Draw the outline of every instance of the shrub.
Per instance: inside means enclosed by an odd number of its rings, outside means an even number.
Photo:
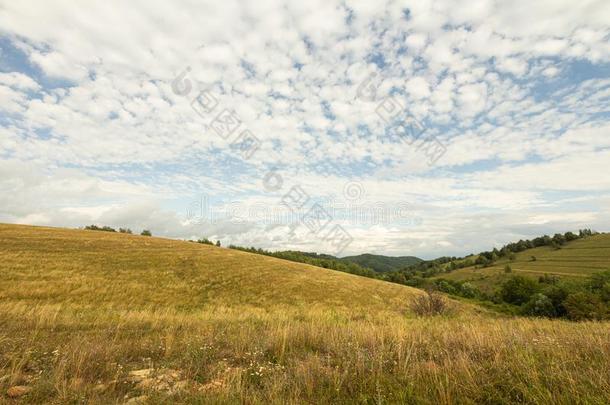
[[[479,291],[475,286],[468,282],[464,282],[461,286],[461,295],[464,297],[469,298],[473,298],[479,295]]]
[[[510,265],[506,265],[504,269],[504,273],[512,273],[512,269]]]
[[[440,294],[427,289],[425,294],[417,297],[411,302],[410,307],[415,314],[419,316],[431,316],[447,314],[449,311],[449,307],[445,298]]]
[[[551,299],[545,295],[540,293],[537,293],[532,296],[528,302],[523,305],[522,312],[525,315],[545,317],[555,317],[556,313],[555,308]]]
[[[569,295],[566,299],[564,303],[567,313],[568,318],[575,321],[590,320],[601,320],[606,318],[608,314],[608,311],[606,307],[597,296],[589,292],[577,292]]]
[[[610,270],[607,270],[600,273],[592,274],[589,283],[589,287],[594,291],[600,291],[604,289],[604,286],[610,283]]]
[[[600,296],[602,300],[608,303],[610,303],[610,282],[606,282],[602,287],[599,292]]]
[[[502,284],[500,291],[500,296],[505,302],[517,305],[521,305],[527,302],[533,294],[538,291],[538,285],[535,281],[525,277],[519,276],[513,276]]]
[[[221,247],[221,243],[220,240],[217,240],[216,242],[216,246],[219,247]]]
[[[132,233],[131,229],[127,228],[119,228],[119,232],[121,233],[132,234]]]
[[[91,225],[83,227],[85,228],[83,229],[87,230],[103,231],[110,232],[116,232],[116,230],[115,229],[108,226],[99,227],[95,225]]]
[[[426,281],[423,277],[416,275],[407,280],[406,285],[414,287],[419,287],[423,286],[426,282]]]
[[[554,275],[550,275],[545,273],[545,274],[541,276],[538,278],[538,282],[544,284],[557,284],[559,281],[559,277]]]
[[[553,305],[555,313],[557,317],[564,317],[567,315],[567,311],[564,305],[564,302],[570,293],[570,291],[564,286],[551,285],[543,290],[543,294],[548,297],[551,301]]]
[[[152,236],[152,234],[150,230],[148,230],[146,229],[141,232],[142,237],[143,236]]]
[[[436,285],[439,290],[446,293],[451,294],[457,294],[458,291],[455,286],[454,286],[447,281],[443,279],[436,281]]]

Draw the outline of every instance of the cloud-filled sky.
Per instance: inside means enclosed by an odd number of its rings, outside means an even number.
[[[492,1],[231,1],[0,1],[0,222],[76,227],[92,223],[151,230],[156,235],[177,238],[206,237],[224,242],[273,249],[292,249],[347,254],[368,252],[393,255],[417,255],[425,258],[467,254],[523,238],[587,227],[610,231],[610,2],[590,0]]]

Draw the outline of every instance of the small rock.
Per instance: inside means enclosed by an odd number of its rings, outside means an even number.
[[[129,377],[131,381],[138,382],[150,377],[154,370],[151,367],[150,369],[146,369],[136,370],[129,372]]]
[[[221,389],[224,387],[224,381],[220,379],[216,379],[200,386],[199,389],[201,391],[213,391]]]
[[[13,386],[8,389],[7,392],[8,397],[13,398],[17,398],[22,396],[26,394],[31,391],[31,387],[25,386]]]
[[[154,379],[150,378],[145,378],[143,379],[137,383],[136,387],[139,389],[143,390],[152,389],[155,385],[156,383]]]
[[[125,404],[140,404],[144,403],[148,400],[148,396],[147,395],[143,395],[141,396],[135,397],[128,400]]]
[[[184,380],[183,381],[179,381],[174,384],[173,389],[175,391],[181,391],[185,390],[188,386],[188,381]]]
[[[96,392],[100,393],[106,390],[107,389],[107,385],[100,383],[96,385],[95,385],[93,389]]]

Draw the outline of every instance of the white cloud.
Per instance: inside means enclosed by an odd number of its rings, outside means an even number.
[[[239,225],[223,222],[196,229],[180,215],[190,196],[203,192],[216,198],[246,200],[253,204],[277,205],[289,185],[301,184],[314,196],[340,195],[345,183],[357,178],[373,201],[392,207],[408,201],[424,221],[423,226],[384,224],[373,226],[345,223],[357,240],[351,250],[429,254],[481,247],[481,243],[501,240],[548,227],[574,226],[575,220],[609,222],[599,202],[593,210],[578,210],[562,222],[561,213],[569,211],[546,194],[552,192],[603,193],[610,185],[600,174],[608,171],[607,105],[610,101],[610,82],[593,77],[581,82],[571,75],[571,62],[586,60],[602,71],[610,59],[607,2],[518,2],[469,1],[349,2],[323,1],[287,4],[271,0],[249,4],[235,0],[222,2],[96,2],[84,5],[60,0],[33,5],[29,2],[5,2],[0,9],[0,32],[26,61],[0,67],[0,166],[2,190],[9,190],[0,197],[0,220],[76,226],[99,220],[115,226],[150,227],[167,236],[184,237],[198,233],[262,247],[325,250],[324,242],[304,234],[286,243],[286,225],[265,229],[253,219]],[[447,153],[431,167],[422,152],[386,135],[388,124],[375,112],[380,100],[392,92],[404,102],[404,106],[447,146]],[[208,125],[223,108],[234,110],[246,127],[263,143],[255,157],[246,162],[229,148],[234,137],[221,138]],[[203,88],[211,89],[219,105],[208,117],[199,117],[190,106],[191,99]],[[261,188],[261,180],[269,167],[279,167],[285,177],[285,188],[271,196]],[[171,81],[184,71],[192,89],[186,98],[172,92]],[[357,86],[374,73],[371,86],[377,87],[374,100],[359,98]],[[321,165],[332,163],[329,176],[317,174]],[[548,94],[536,94],[539,83],[548,86]],[[28,163],[32,170],[19,169]]]

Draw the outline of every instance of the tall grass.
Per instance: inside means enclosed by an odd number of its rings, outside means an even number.
[[[188,313],[158,310],[115,311],[39,305],[32,307],[3,304],[0,340],[0,375],[10,376],[2,385],[26,384],[34,387],[27,400],[33,403],[56,401],[67,403],[84,399],[91,403],[121,402],[125,396],[148,394],[150,402],[167,401],[188,403],[231,402],[260,403],[460,403],[608,403],[610,399],[610,329],[607,323],[573,323],[558,321],[523,319],[492,319],[485,316],[416,318],[392,313],[361,314],[317,308],[276,307],[265,310],[254,308],[219,308]],[[178,370],[187,386],[178,392],[139,389],[129,382],[129,372],[145,368]]]
[[[0,402],[9,400],[3,395],[10,386],[25,385],[33,389],[20,400],[24,403],[122,403],[135,396],[148,403],[235,403],[258,404],[346,403],[415,403],[448,404],[477,403],[610,404],[610,323],[573,323],[562,321],[499,318],[465,304],[452,303],[456,310],[445,316],[418,316],[409,309],[421,292],[401,286],[264,257],[207,246],[121,234],[43,229],[0,226],[0,395]],[[131,371],[147,369],[158,379],[143,382],[135,379]]]

